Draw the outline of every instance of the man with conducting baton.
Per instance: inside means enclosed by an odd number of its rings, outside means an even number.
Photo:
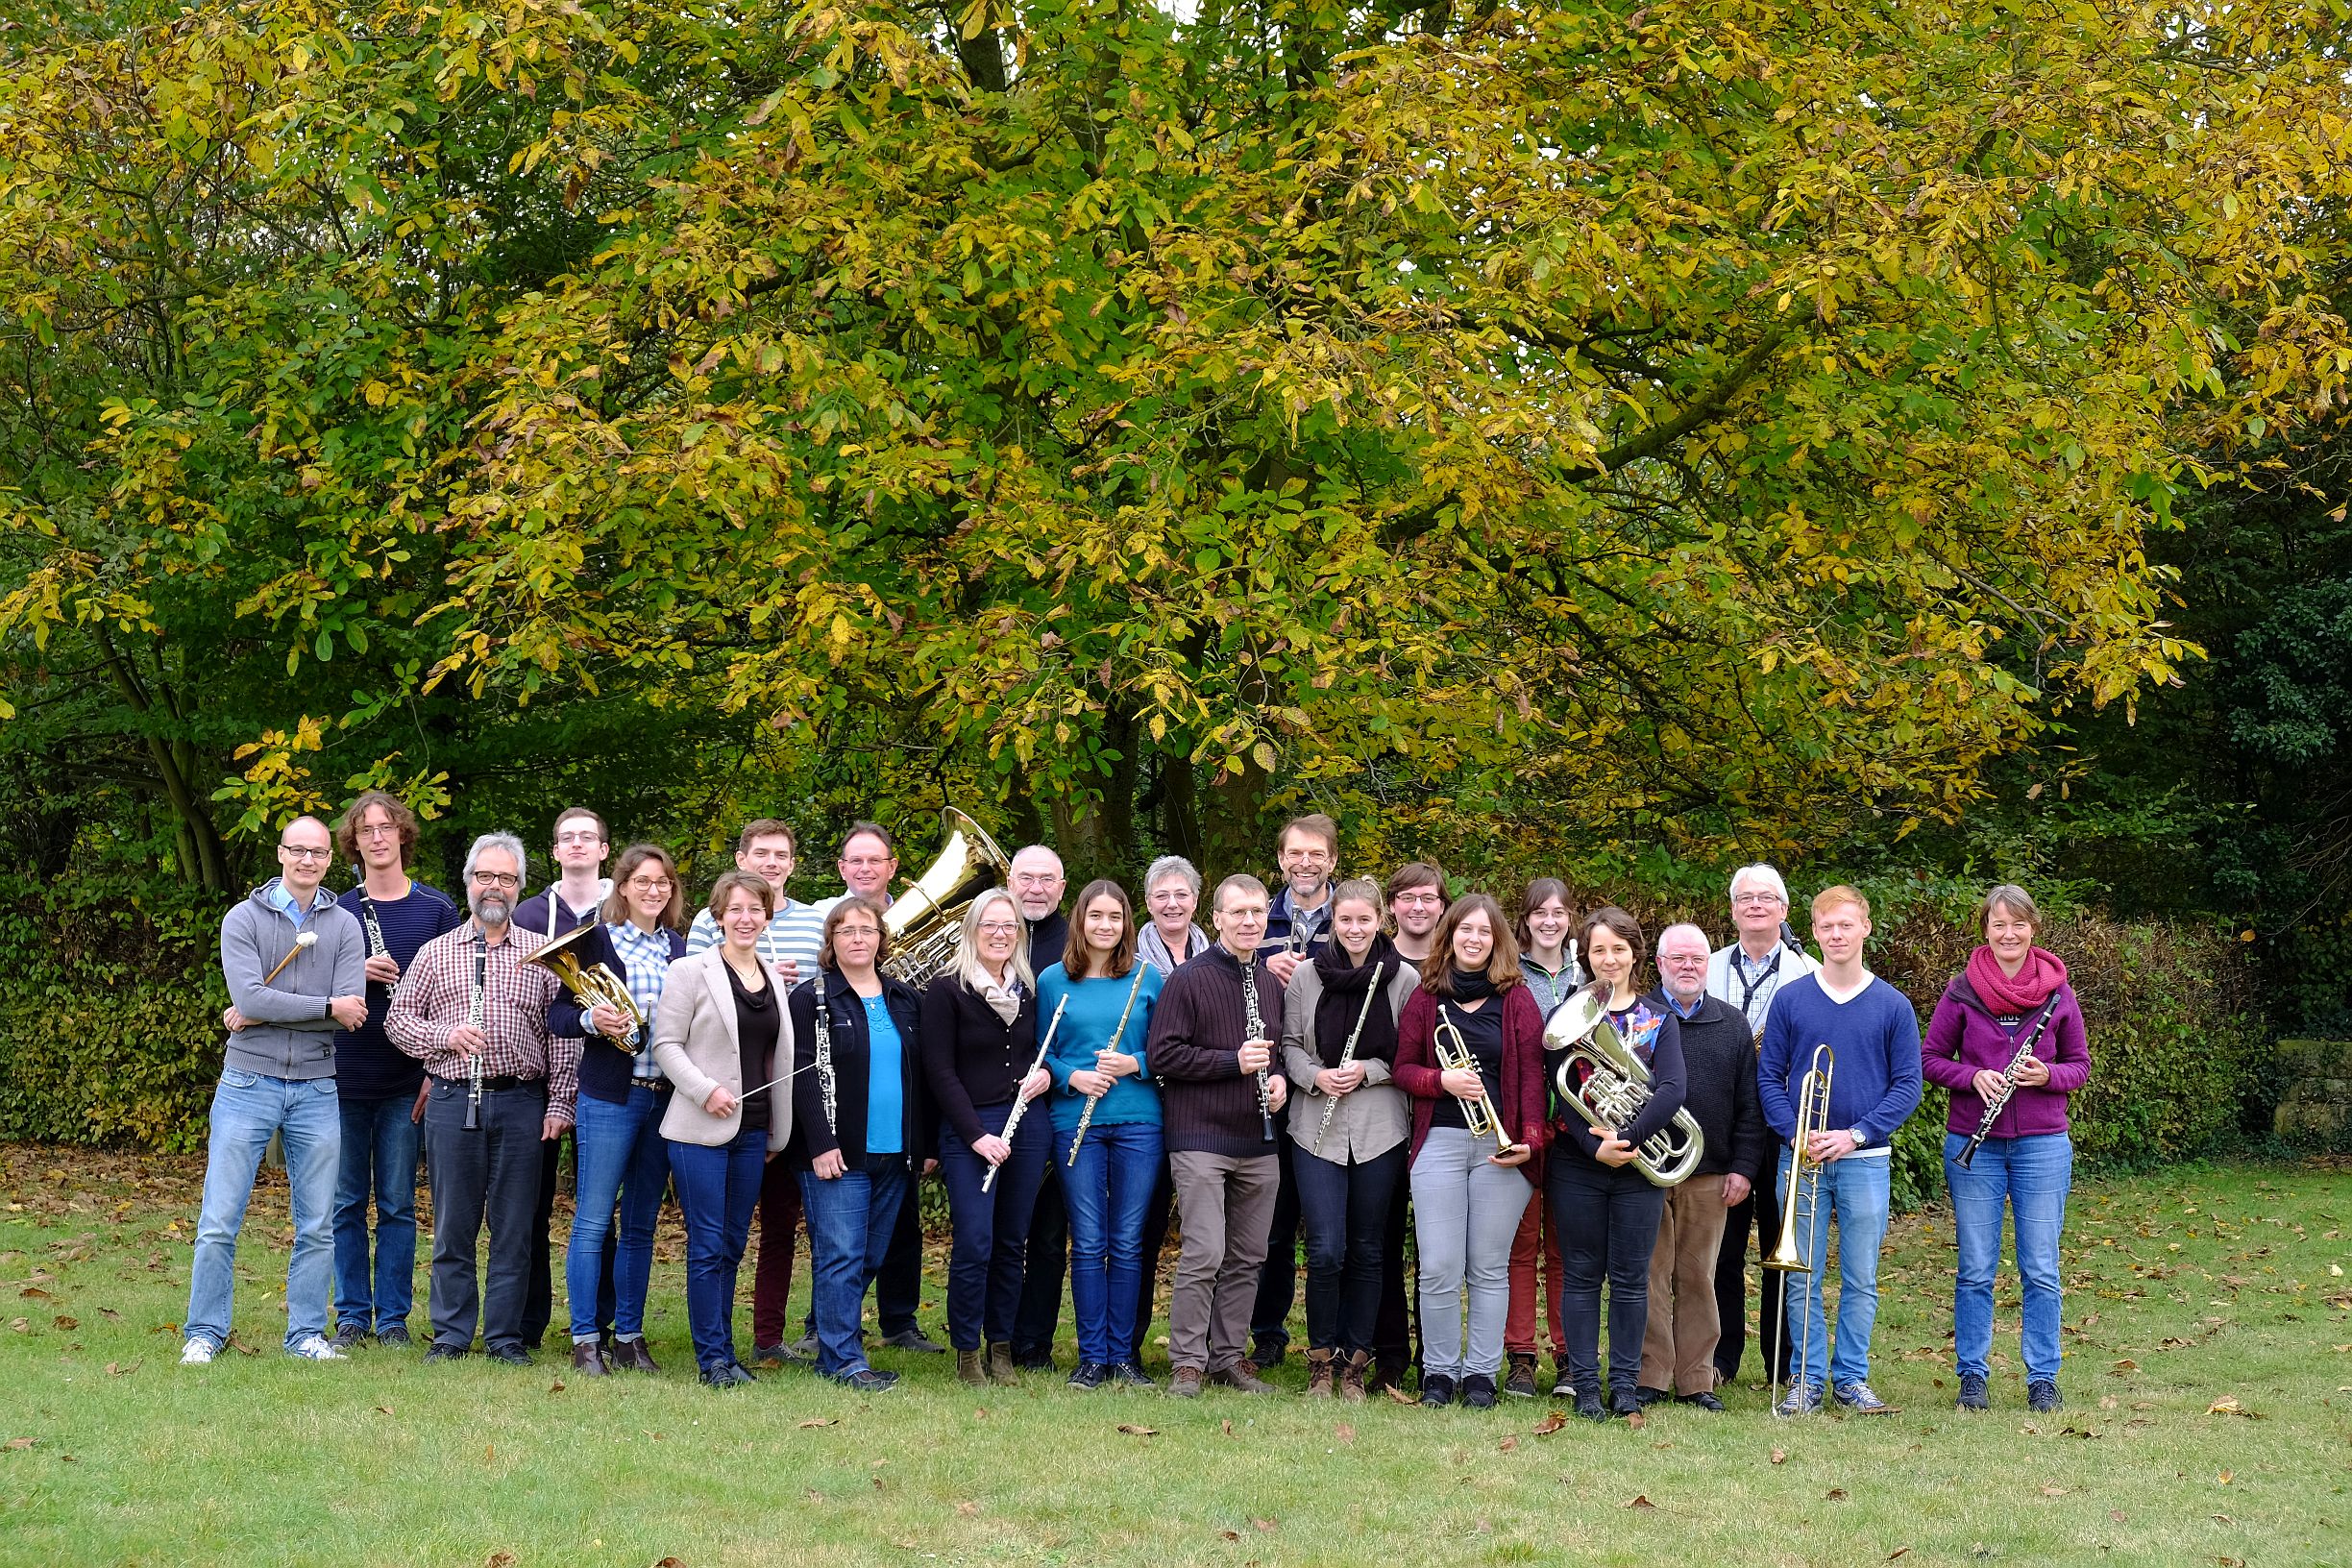
[[[332,854],[329,829],[306,815],[286,825],[277,850],[282,872],[230,911],[221,924],[222,964],[233,1002],[223,1068],[212,1102],[205,1191],[197,1231],[182,1363],[207,1365],[230,1337],[236,1243],[262,1155],[274,1134],[283,1140],[296,1238],[286,1277],[286,1352],[316,1361],[346,1359],[325,1338],[332,1251],[331,1216],[341,1144],[333,1049],[335,1032],[365,1021],[365,941],[360,923],[321,888]]]

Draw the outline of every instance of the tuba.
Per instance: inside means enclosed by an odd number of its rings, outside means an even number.
[[[881,968],[919,990],[955,963],[961,943],[961,920],[967,907],[982,893],[1010,881],[1010,862],[986,832],[963,812],[949,807],[941,818],[948,839],[929,868],[907,890],[898,894],[880,919],[894,952]]]
[[[1559,1100],[1595,1128],[1622,1129],[1637,1118],[1652,1098],[1650,1072],[1608,1021],[1605,1000],[1583,989],[1556,1008],[1544,1025],[1543,1041],[1546,1053],[1562,1057],[1554,1074]],[[1703,1153],[1703,1132],[1686,1110],[1678,1109],[1668,1126],[1635,1148],[1633,1165],[1645,1179],[1661,1188],[1676,1186],[1691,1176]],[[1580,1086],[1576,1074],[1580,1066],[1589,1072]]]
[[[535,949],[524,962],[545,968],[553,973],[583,1011],[603,1004],[632,1019],[632,1040],[612,1042],[633,1052],[642,1041],[648,1019],[634,1001],[625,981],[605,964],[585,965],[578,950],[592,938],[599,923],[592,919]]]

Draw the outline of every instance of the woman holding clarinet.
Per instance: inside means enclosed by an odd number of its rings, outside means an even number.
[[[1060,1020],[1044,1061],[1054,1086],[1049,1109],[1071,1232],[1071,1289],[1080,1362],[1067,1381],[1072,1387],[1152,1386],[1139,1365],[1138,1332],[1142,1238],[1162,1159],[1161,1106],[1157,1090],[1144,1076],[1149,1019],[1164,981],[1156,968],[1139,956],[1137,924],[1127,895],[1115,882],[1098,879],[1084,888],[1074,908],[1069,947],[1062,963],[1048,968],[1039,979],[1039,1008]]]
[[[921,1029],[924,1074],[939,1115],[939,1163],[948,1189],[952,1231],[946,1319],[960,1378],[968,1384],[1018,1384],[1010,1340],[1022,1286],[1028,1227],[1050,1154],[1051,1129],[1024,1111],[1051,1081],[1041,1062],[1036,983],[1027,962],[1025,927],[1018,905],[1001,889],[980,894],[966,910],[957,964],[932,981],[922,999]]]
[[[2021,1345],[2030,1409],[2040,1413],[2058,1409],[2062,1302],[2059,1245],[2073,1163],[2068,1117],[2069,1095],[2086,1083],[2091,1069],[2084,1020],[2062,960],[2034,942],[2043,918],[2025,889],[2005,883],[1990,890],[1976,913],[1983,941],[1937,1003],[1923,1048],[1923,1076],[1951,1090],[1944,1159],[1957,1228],[1958,1263],[1955,1286],[1955,1353],[1960,1410],[1987,1410],[1994,1290],[2005,1208],[2014,1217],[2017,1260],[2023,1294]]]

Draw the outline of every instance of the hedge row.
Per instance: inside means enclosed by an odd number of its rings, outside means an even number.
[[[219,1011],[227,1002],[214,957],[219,911],[168,885],[81,882],[56,888],[0,880],[0,972],[12,977],[0,998],[0,1139],[182,1150],[202,1147],[205,1114],[220,1057]],[[2266,1111],[2268,1042],[2257,1021],[2246,952],[2222,930],[2184,924],[2122,923],[2080,914],[2052,921],[2045,941],[2069,962],[2089,1020],[2095,1074],[2073,1108],[2077,1141],[2088,1164],[2138,1166],[2209,1152]],[[1872,964],[1918,1003],[1923,1024],[1947,979],[1961,968],[1973,942],[1962,905],[1872,890],[1880,906]],[[1935,1090],[1897,1140],[1897,1200],[1908,1205],[1943,1191],[1940,1142],[1945,1108],[1941,1090]]]

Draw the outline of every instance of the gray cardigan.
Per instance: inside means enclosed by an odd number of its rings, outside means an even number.
[[[714,1146],[729,1143],[742,1129],[740,1115],[715,1118],[703,1107],[713,1088],[723,1086],[739,1098],[747,1086],[743,1082],[736,1007],[722,947],[713,947],[674,961],[668,969],[656,1017],[653,1045],[654,1059],[674,1089],[660,1127],[662,1136],[674,1141]],[[794,1123],[790,1080],[761,1091],[769,1100],[768,1148],[771,1156],[787,1145]],[[761,1082],[786,1071],[793,1059],[794,1041],[790,1012],[778,991],[779,1037]],[[767,983],[776,986],[772,969]]]
[[[1393,1084],[1389,1063],[1366,1061],[1363,1085],[1335,1100],[1318,1092],[1314,1080],[1323,1067],[1314,1030],[1315,1010],[1323,988],[1313,962],[1301,963],[1285,993],[1282,1036],[1283,1066],[1297,1091],[1287,1126],[1298,1147],[1335,1164],[1365,1163],[1405,1142],[1410,1131],[1409,1099]],[[1384,984],[1392,1017],[1398,1017],[1419,982],[1413,965],[1399,961],[1395,976]],[[1335,1105],[1329,1133],[1316,1147],[1326,1107]]]
[[[290,1080],[331,1078],[335,1072],[333,1042],[341,1026],[331,1017],[330,1001],[339,995],[365,996],[365,937],[360,921],[321,890],[318,905],[300,929],[316,932],[316,943],[297,952],[298,929],[293,919],[269,900],[278,880],[273,878],[227,912],[221,930],[221,960],[232,1001],[248,1022],[227,1038],[224,1067]],[[263,980],[289,953],[293,955],[272,981]]]

